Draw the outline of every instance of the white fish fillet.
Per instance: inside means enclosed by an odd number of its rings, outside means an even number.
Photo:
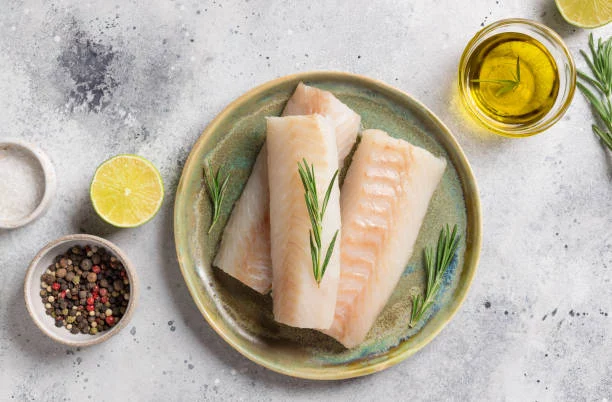
[[[311,225],[304,198],[304,189],[298,173],[298,163],[304,159],[314,167],[320,204],[335,172],[338,168],[337,149],[334,130],[328,119],[319,115],[302,116],[270,117],[267,121],[267,143],[270,198],[270,219],[273,278],[273,312],[276,321],[296,327],[322,329],[328,329],[333,322],[340,266],[339,242],[341,238],[341,232],[322,280],[317,286],[313,273],[309,239]],[[324,254],[335,232],[340,229],[340,192],[337,181],[333,187],[322,225],[321,236]]]
[[[225,228],[219,250],[213,264],[260,293],[265,294],[272,288],[272,273],[270,249],[268,179],[267,174],[267,158],[264,145],[254,165],[252,172]],[[320,114],[329,118],[335,130],[337,148],[342,151],[338,154],[340,167],[354,145],[361,123],[361,117],[336,98],[332,93],[300,83],[285,107],[283,115],[299,115]]]
[[[328,117],[334,127],[336,134],[336,140],[338,152],[339,166],[342,167],[344,162],[345,157],[349,154],[355,142],[361,123],[361,117],[346,105],[337,99],[331,92],[308,86],[300,82],[291,98],[289,100],[284,110],[283,115],[304,115],[319,114]]]
[[[225,272],[244,283],[258,292],[264,294],[271,290],[271,264],[269,226],[269,195],[266,145],[264,145],[257,158],[254,167],[241,196],[234,208],[224,231],[219,250],[215,258],[214,265],[222,268]]]
[[[336,339],[348,348],[356,346],[363,341],[394,290],[412,254],[415,242],[432,196],[445,170],[446,161],[433,155],[427,151],[402,140],[392,138],[385,132],[378,130],[365,130],[362,135],[361,143],[356,151],[344,182],[341,194],[341,208],[343,231],[341,246],[341,272],[334,321],[330,329],[324,332]]]

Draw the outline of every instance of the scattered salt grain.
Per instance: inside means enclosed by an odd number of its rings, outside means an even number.
[[[218,378],[214,380],[214,384],[217,385],[221,384],[220,383],[220,379]]]
[[[5,147],[0,149],[0,220],[11,221],[22,219],[34,211],[41,201],[44,191],[44,173],[39,163],[32,155],[25,151],[14,147]]]

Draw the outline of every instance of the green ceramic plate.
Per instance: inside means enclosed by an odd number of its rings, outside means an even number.
[[[341,72],[314,72],[292,75],[271,81],[246,93],[231,104],[208,126],[195,145],[185,165],[176,195],[174,222],[177,253],[183,275],[193,299],[208,322],[231,346],[253,361],[275,371],[292,376],[314,379],[342,379],[369,374],[389,367],[412,355],[435,337],[458,309],[466,295],[476,269],[481,242],[481,222],[479,200],[475,180],[465,156],[448,129],[424,106],[405,93],[373,79]],[[435,193],[415,247],[415,253],[390,300],[363,345],[348,351],[334,340],[314,330],[295,329],[276,323],[272,316],[272,302],[270,296],[262,296],[210,265],[234,202],[240,195],[265,136],[265,116],[279,115],[299,81],[331,91],[341,100],[362,116],[363,128],[378,128],[446,158],[450,162],[442,181]],[[447,272],[441,292],[434,307],[420,325],[412,329],[408,327],[411,304],[411,295],[423,288],[424,280],[421,249],[426,245],[436,243],[441,226],[457,222],[462,236],[456,259]],[[205,161],[232,174],[220,220],[211,234],[206,235],[211,217],[211,210],[202,178],[202,168]]]

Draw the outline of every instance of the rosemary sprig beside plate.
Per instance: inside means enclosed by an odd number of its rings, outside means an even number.
[[[457,225],[454,225],[452,232],[448,225],[440,232],[435,255],[432,247],[426,247],[424,251],[425,259],[425,264],[427,279],[425,295],[418,295],[413,298],[411,317],[409,324],[410,327],[414,327],[421,319],[425,313],[433,304],[436,296],[440,289],[442,279],[454,256],[458,245],[459,237],[457,234]]]
[[[298,164],[298,171],[305,191],[304,196],[312,228],[309,232],[309,238],[314,278],[319,286],[333,252],[339,230],[336,231],[327,249],[324,259],[321,261],[322,253],[322,241],[321,237],[322,227],[322,222],[333,187],[335,181],[338,175],[338,169],[334,174],[327,188],[321,207],[319,205],[314,168],[312,164],[309,166],[305,158]]]
[[[612,151],[612,45],[612,36],[605,41],[600,38],[596,46],[592,32],[589,37],[589,46],[591,54],[591,60],[584,50],[579,51],[583,56],[593,74],[592,78],[585,73],[579,70],[578,75],[584,82],[577,82],[578,87],[596,111],[604,125],[603,129],[594,124],[591,126],[594,132],[608,148]],[[594,92],[587,86],[588,84],[594,91]]]

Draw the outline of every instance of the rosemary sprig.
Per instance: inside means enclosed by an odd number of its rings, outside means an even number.
[[[457,225],[453,226],[452,233],[448,225],[441,230],[438,241],[435,257],[432,247],[426,247],[424,251],[427,280],[425,296],[419,295],[413,297],[413,301],[410,321],[408,326],[413,327],[420,321],[424,314],[433,304],[435,298],[440,288],[442,279],[455,254],[458,245],[459,237],[457,234]]]
[[[516,89],[521,82],[520,71],[520,59],[517,55],[516,66],[516,71],[512,72],[513,78],[512,80],[500,79],[472,79],[471,82],[484,83],[491,83],[500,85],[500,87],[495,94],[496,96],[500,96]]]
[[[212,229],[219,219],[221,206],[228,183],[230,175],[228,173],[222,182],[220,179],[220,169],[218,169],[216,174],[213,175],[209,164],[206,162],[204,169],[204,175],[208,192],[213,208],[213,215],[210,227],[208,230],[209,235]]]
[[[612,37],[610,37],[604,42],[600,37],[596,45],[592,32],[589,37],[589,44],[592,60],[582,49],[580,52],[586,61],[593,74],[594,78],[579,70],[578,75],[584,82],[578,82],[577,85],[587,99],[594,108],[604,124],[605,128],[603,129],[593,124],[592,128],[594,132],[609,149],[612,150],[612,103],[611,99],[612,95]],[[595,93],[588,88],[586,83],[595,89]]]
[[[309,238],[314,279],[319,286],[333,252],[339,230],[336,231],[328,247],[323,260],[321,260],[322,254],[322,241],[321,236],[323,219],[331,193],[333,186],[338,174],[338,169],[334,174],[327,188],[321,207],[319,209],[319,202],[313,165],[309,165],[304,158],[301,163],[298,163],[298,170],[304,189],[304,194],[306,205],[311,223],[311,229],[309,232]]]

